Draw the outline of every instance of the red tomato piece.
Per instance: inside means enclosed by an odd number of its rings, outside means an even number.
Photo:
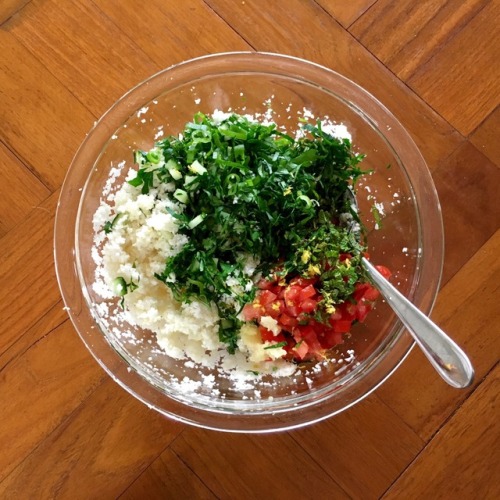
[[[304,326],[296,328],[300,329],[300,338],[307,342],[309,347],[309,351],[314,354],[319,353],[323,350],[319,341],[316,333],[314,328],[309,325]]]
[[[366,317],[371,309],[367,304],[365,301],[362,301],[357,304],[356,317],[361,324],[366,318]]]
[[[309,298],[301,302],[299,307],[300,307],[301,312],[306,313],[311,313],[316,310],[317,306],[317,301]]]
[[[288,315],[293,317],[295,318],[300,314],[300,310],[298,306],[294,305],[287,305],[285,310]]]
[[[292,285],[287,288],[285,292],[285,301],[287,305],[295,305],[296,303],[299,299],[300,293],[302,289],[301,287],[296,285]]]
[[[272,292],[269,290],[264,290],[258,295],[257,299],[262,306],[265,306],[273,302],[277,299],[277,295]]]
[[[382,265],[375,265],[376,269],[381,273],[384,278],[388,279],[392,274],[392,272],[386,267]]]
[[[355,288],[353,295],[353,299],[357,302],[361,300],[365,295],[366,292],[370,286],[368,283],[363,283],[360,282],[356,283]]]
[[[301,287],[299,288],[304,288],[308,286],[309,285],[313,285],[317,283],[318,282],[318,278],[317,277],[309,278],[299,277],[295,277],[297,278],[293,278],[290,282],[290,285],[295,286],[295,285]]]
[[[259,326],[259,331],[261,336],[262,342],[271,341],[272,341],[276,340],[276,336],[273,333],[273,332],[262,326]]]
[[[243,316],[246,321],[252,321],[260,318],[262,314],[262,309],[261,307],[258,303],[254,302],[253,303],[247,304],[243,307],[243,311],[242,312]]]
[[[332,322],[332,326],[334,334],[335,333],[347,333],[351,330],[352,322],[351,320],[347,320],[343,319],[341,320],[337,320]]]
[[[338,308],[341,314],[341,319],[344,320],[348,320],[352,321],[355,319],[356,315],[356,305],[349,302],[344,302],[338,306]]]
[[[297,326],[298,322],[296,318],[289,315],[285,313],[282,313],[278,320],[279,325],[283,327],[288,330],[290,328]]]
[[[317,292],[315,288],[311,283],[310,285],[308,285],[300,291],[299,296],[299,301],[302,302],[314,296]]]
[[[305,340],[303,340],[298,343],[297,343],[293,349],[293,351],[296,357],[301,360],[305,358],[309,350],[309,346]]]
[[[366,290],[364,294],[364,298],[365,300],[373,302],[374,301],[379,297],[380,293],[378,290],[369,284],[368,283],[368,287]]]
[[[277,319],[285,309],[285,305],[283,301],[278,299],[273,302],[266,304],[265,308],[265,315],[267,315],[275,319]]]
[[[277,280],[271,279],[263,278],[261,279],[260,279],[257,285],[258,288],[262,290],[268,290],[272,288],[275,285],[276,281]]]
[[[322,344],[325,349],[329,349],[335,346],[343,343],[343,340],[342,333],[338,333],[333,331],[333,329],[326,330],[323,335]]]

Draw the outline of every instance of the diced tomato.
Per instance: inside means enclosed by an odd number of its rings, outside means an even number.
[[[276,281],[277,280],[271,279],[263,278],[261,279],[260,279],[257,285],[258,288],[262,290],[268,290],[272,288],[275,285]]]
[[[252,321],[258,319],[262,316],[262,310],[261,306],[257,303],[253,302],[254,303],[247,304],[243,307],[243,311],[242,312],[243,316],[246,321]]]
[[[287,288],[284,295],[286,304],[289,305],[295,305],[295,304],[299,299],[300,294],[302,289],[300,286],[296,285],[292,285]]]
[[[363,299],[369,301],[374,301],[380,296],[379,291],[375,288],[369,283],[357,283],[355,286],[355,290],[353,294],[353,298],[357,303]]]
[[[269,303],[264,307],[265,313],[265,315],[267,315],[275,319],[277,319],[285,309],[285,305],[283,301],[279,299]]]
[[[352,255],[348,253],[341,253],[339,256],[339,262],[342,262],[348,259],[352,259]]]
[[[302,342],[297,343],[295,347],[294,346],[293,351],[296,357],[301,360],[305,358],[309,350],[309,346],[305,340],[300,341]]]
[[[379,297],[380,293],[377,289],[370,285],[369,285],[368,289],[365,291],[364,298],[368,301],[369,301],[373,302],[374,301]]]
[[[316,310],[317,305],[317,301],[313,299],[307,299],[303,301],[299,305],[301,312],[306,313],[311,313]]]
[[[262,326],[259,326],[259,331],[263,342],[269,341],[273,341],[277,338],[276,337],[273,332]]]
[[[341,318],[344,320],[348,320],[352,321],[355,319],[356,315],[356,305],[349,302],[344,302],[338,306],[338,310],[339,310],[341,314]]]
[[[300,314],[300,310],[298,306],[292,305],[287,305],[285,310],[288,315],[293,317],[295,318]]]
[[[362,301],[357,304],[356,311],[356,317],[358,321],[362,323],[366,318],[366,317],[371,309],[367,304],[365,301]]]
[[[331,314],[329,319],[331,324],[332,320],[333,321],[337,320],[342,319],[342,313],[340,309],[338,308],[336,308],[334,313]]]
[[[293,278],[290,282],[290,285],[294,286],[296,285],[300,287],[300,288],[304,288],[308,286],[309,285],[314,285],[318,282],[318,278],[317,277],[309,278],[299,277],[295,277],[297,278]]]
[[[282,313],[278,320],[279,325],[283,327],[287,330],[295,326],[297,326],[298,322],[296,318],[289,315],[285,313]]]
[[[322,337],[322,344],[325,349],[329,349],[335,346],[343,343],[343,340],[342,333],[335,332],[333,329],[328,329],[330,330],[325,331]]]
[[[315,287],[311,284],[302,289],[299,294],[299,301],[302,302],[312,297],[317,294]]]
[[[314,353],[319,353],[323,350],[317,336],[315,330],[312,326],[306,325],[307,326],[298,327],[296,328],[300,329],[300,335],[303,340],[307,342],[310,351]]]
[[[386,267],[382,265],[375,265],[376,269],[381,273],[384,278],[388,279],[392,274],[392,272]]]
[[[268,304],[273,302],[277,299],[277,295],[272,292],[269,290],[264,290],[258,295],[257,299],[259,303],[263,306],[265,306]]]
[[[370,286],[368,283],[356,283],[354,292],[353,293],[353,297],[356,302],[358,302],[364,297],[366,292]]]
[[[337,320],[332,322],[332,326],[334,334],[335,333],[347,333],[351,330],[352,322],[351,320]]]

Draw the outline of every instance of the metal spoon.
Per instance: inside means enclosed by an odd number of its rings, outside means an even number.
[[[457,344],[449,337],[433,322],[416,307],[387,280],[381,274],[367,259],[363,257],[362,264],[385,299],[408,330],[433,366],[439,374],[447,383],[456,388],[465,388],[471,385],[474,375],[474,370],[469,359]]]

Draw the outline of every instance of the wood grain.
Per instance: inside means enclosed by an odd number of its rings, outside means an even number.
[[[63,325],[47,333],[27,351],[3,368],[0,373],[0,402],[3,424],[0,428],[0,481],[10,474],[36,447],[74,411],[85,397],[90,394],[105,375],[87,351],[67,320]],[[3,483],[0,483],[0,498],[2,495]]]
[[[14,186],[23,186],[25,189],[11,189],[5,192],[0,198],[0,238],[12,228],[22,221],[24,217],[41,202],[50,195],[49,189],[42,184],[39,179],[30,172],[12,153],[4,144],[0,142],[0,175],[5,182],[7,181]]]
[[[448,156],[464,141],[453,129],[422,100],[414,94],[358,42],[315,3],[298,0],[289,0],[287,8],[288,15],[284,17],[280,3],[256,0],[242,4],[236,4],[230,0],[207,0],[208,4],[229,24],[233,26],[255,49],[263,51],[273,51],[278,46],[280,52],[305,58],[324,65],[346,76],[365,88],[385,104],[410,132],[431,168],[435,167],[442,158]],[[297,26],[301,27],[301,37],[289,36],[297,31]]]
[[[419,69],[423,67],[436,53],[452,39],[488,4],[489,0],[470,0],[466,2],[455,2],[447,0],[427,0],[419,2],[412,0],[401,0],[397,2],[390,0],[378,0],[372,8],[367,12],[350,28],[350,32],[400,78],[405,82]]]
[[[500,36],[500,2],[490,1],[468,24],[424,65],[420,67],[408,81],[408,84],[450,123],[464,135],[469,135],[500,103],[500,68],[497,55]],[[463,106],[463,102],[472,102],[474,106]]]
[[[349,0],[349,2],[345,2],[344,0],[316,0],[319,5],[320,5],[336,19],[343,27],[347,28],[371,7],[378,0]]]
[[[443,272],[443,283],[447,282],[474,254],[492,235],[500,226],[500,204],[490,204],[497,195],[500,184],[500,169],[468,142],[458,148],[451,156],[447,158],[433,174],[433,178],[437,189],[442,209],[445,238],[445,245],[447,249]],[[462,192],[465,196],[456,196]],[[466,240],[466,245],[462,244]]]
[[[170,421],[152,411],[118,387],[114,381],[106,377],[103,383],[53,432],[0,484],[0,498],[55,498],[88,498],[89,494],[95,498],[115,498],[153,461],[181,430],[181,426]],[[89,359],[96,370],[95,362]],[[90,384],[79,384],[86,387]]]
[[[155,73],[159,68],[134,42],[132,37],[123,36],[118,27],[110,20],[101,14],[98,8],[91,2],[82,2],[75,1],[72,9],[60,9],[60,2],[52,0],[33,0],[23,11],[23,16],[8,23],[9,31],[84,105],[95,117],[103,114],[122,94],[148,76]]]
[[[125,2],[118,0],[94,0],[104,14],[111,19],[125,33],[134,33],[134,42],[156,63],[157,67],[161,69],[188,59],[212,53],[241,50],[250,50],[251,48],[239,35],[203,2],[196,0],[185,0],[181,2],[169,2],[168,6],[163,0],[151,0],[144,2],[137,0]],[[218,36],[206,36],[207,25]],[[189,19],[189,23],[179,23],[179,19]],[[143,15],[136,16],[139,7]],[[151,24],[151,18],[156,21]]]
[[[30,0],[3,0],[0,6],[0,25],[2,24],[17,12],[21,10]]]
[[[343,413],[314,426],[296,431],[292,436],[317,463],[321,464],[328,474],[353,498],[375,498],[382,494],[395,480],[403,469],[422,448],[424,443],[402,420],[374,394],[348,412]],[[390,454],[381,452],[388,442],[392,442]],[[359,428],[359,422],[365,422],[363,428]],[[398,436],[397,443],[392,440],[394,435]],[[363,477],[364,481],[359,481],[359,477]]]
[[[54,215],[59,192],[55,192],[42,204],[31,212],[24,221],[13,229],[0,240],[0,315],[2,319],[0,323],[0,354],[10,346],[49,309],[56,303],[60,301],[60,295],[56,281],[52,248]],[[30,314],[25,313],[30,310]]]
[[[473,133],[470,138],[470,140],[476,147],[480,151],[493,163],[498,167],[500,167],[500,139],[499,135],[500,127],[500,107],[497,107],[495,111],[490,114]]]
[[[60,186],[76,149],[93,123],[94,117],[39,61],[37,56],[33,56],[10,32],[0,29],[0,86],[3,90],[0,94],[0,137],[39,178],[46,186],[52,190]]]
[[[172,443],[171,448],[191,470],[195,470],[202,481],[218,498],[226,499],[239,498],[265,498],[270,500],[287,498],[292,491],[294,498],[308,498],[311,493],[318,499],[340,499],[349,497],[328,474],[324,464],[315,461],[286,433],[267,435],[252,435],[217,433],[196,429],[187,429]],[[280,485],[294,485],[290,489]]]
[[[125,500],[131,500],[143,498],[163,500],[185,498],[194,498],[202,500],[208,500],[217,498],[203,483],[199,478],[171,449],[167,449],[164,453],[151,464],[130,486],[119,498]]]
[[[500,275],[500,261],[497,257],[500,247],[500,229],[488,241],[447,284],[440,293],[432,317],[454,340],[466,350],[473,364],[476,374],[475,384],[480,383],[482,378],[488,373],[498,360],[500,349],[500,339],[498,335],[498,325],[500,321],[500,310],[497,306]],[[413,429],[424,439],[428,440],[433,435],[460,404],[467,398],[468,390],[457,391],[446,385],[433,370],[419,351],[415,349],[396,374],[378,390],[377,394]]]
[[[499,498],[498,411],[498,283],[500,278],[499,183],[498,31],[500,3],[494,0],[427,0],[420,2],[409,0],[292,0],[288,2],[212,0],[73,0],[3,0],[0,4],[0,396],[2,423],[0,430],[0,498],[127,498],[320,499],[353,498]],[[415,140],[430,166],[442,204],[446,239],[444,280],[432,317],[468,351],[477,373],[474,386],[464,391],[451,390],[434,372],[416,349],[389,381],[358,405],[337,416],[308,428],[271,435],[232,435],[196,429],[167,420],[132,397],[110,379],[88,353],[68,320],[57,286],[52,252],[54,215],[59,189],[72,157],[96,118],[130,87],[152,73],[186,59],[215,52],[253,49],[296,55],[335,69],[369,90],[395,114]]]
[[[498,365],[480,386],[441,430],[437,436],[416,459],[384,497],[386,499],[411,498],[442,498],[495,499],[500,497],[500,484],[498,480],[500,476],[500,428],[498,424],[498,400],[500,392],[500,370]],[[489,467],[484,467],[483,463],[488,463]]]

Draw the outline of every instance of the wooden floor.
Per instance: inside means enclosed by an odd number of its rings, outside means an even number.
[[[0,498],[175,498],[276,499],[397,498],[410,499],[457,498],[500,499],[500,452],[498,414],[500,334],[500,190],[500,62],[500,1],[494,0],[0,0]],[[106,376],[83,346],[64,311],[55,276],[52,245],[54,214],[60,187],[74,153],[97,118],[130,87],[164,67],[203,54],[238,50],[272,51],[295,55],[326,65],[354,80],[381,100],[406,126],[429,164],[442,204],[446,238],[445,279],[432,317],[468,351],[478,375],[472,388],[461,391],[446,387],[416,350],[384,386],[357,406],[335,418],[298,431],[258,436],[225,434],[191,428],[165,419],[131,397]]]

